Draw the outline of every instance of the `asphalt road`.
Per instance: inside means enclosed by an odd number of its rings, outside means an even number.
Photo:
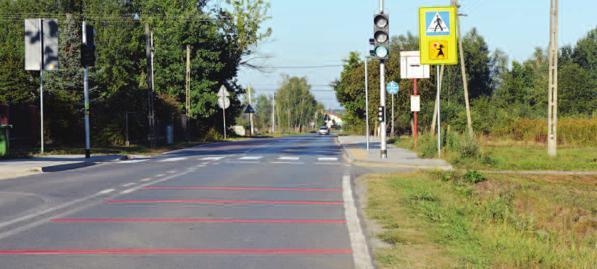
[[[364,268],[369,259],[353,204],[349,178],[350,166],[342,161],[342,152],[334,137],[311,135],[213,144],[176,151],[149,159],[138,159],[105,164],[69,171],[49,173],[0,182],[0,268],[286,268]]]

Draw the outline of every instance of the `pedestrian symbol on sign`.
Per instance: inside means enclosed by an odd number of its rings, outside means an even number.
[[[448,43],[449,42],[442,40],[434,40],[430,42],[429,51],[429,58],[433,60],[440,60],[445,59],[449,56],[447,56],[448,47],[447,49]]]
[[[427,35],[434,36],[446,36],[450,34],[449,19],[449,12],[445,11],[441,11],[439,12],[426,12],[427,30],[426,28]]]

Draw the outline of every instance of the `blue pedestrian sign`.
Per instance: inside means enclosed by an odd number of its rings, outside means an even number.
[[[386,85],[386,89],[389,94],[397,94],[399,91],[399,85],[395,81],[391,81]]]
[[[425,12],[426,32],[427,36],[450,36],[450,16],[449,11],[431,11],[429,12]]]

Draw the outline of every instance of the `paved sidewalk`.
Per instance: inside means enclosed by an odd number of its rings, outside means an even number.
[[[445,161],[440,159],[424,159],[417,157],[415,152],[388,144],[388,159],[381,159],[379,149],[380,147],[379,138],[375,137],[370,137],[370,149],[367,153],[366,146],[366,136],[338,136],[338,142],[342,145],[350,160],[357,165],[371,166],[388,167],[414,168],[419,169],[434,169],[449,170],[453,169],[451,165]]]
[[[24,159],[18,159],[0,160],[0,180],[19,177],[46,172],[53,172],[79,168],[81,167],[90,166],[99,163],[115,161],[125,158],[123,155],[105,155],[93,156],[89,159],[85,159],[83,155],[49,155],[47,156],[36,157]]]

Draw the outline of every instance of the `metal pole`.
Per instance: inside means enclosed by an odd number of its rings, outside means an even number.
[[[43,47],[44,49],[43,36],[43,19],[39,19],[39,35],[41,46],[41,51],[40,56],[41,54],[40,67],[40,151],[42,155],[44,152],[44,114],[43,87],[43,80],[44,58],[44,52]]]
[[[391,137],[394,137],[395,135],[395,125],[394,108],[394,104],[395,94],[391,94]]]
[[[416,147],[417,142],[418,124],[418,112],[416,111],[414,111],[414,128],[413,132],[414,140],[414,146]],[[414,96],[417,96],[417,80],[415,77],[414,82]]]
[[[554,158],[557,154],[557,111],[558,79],[557,80],[558,57],[558,0],[550,0],[550,39],[548,56],[549,58],[548,97],[548,155]]]
[[[441,115],[440,96],[441,82],[440,78],[439,65],[436,65],[436,74],[437,80],[436,84],[437,88],[436,102],[437,106],[437,140],[438,154],[438,158],[441,158]]]
[[[90,158],[90,126],[89,117],[90,111],[89,106],[90,106],[89,102],[88,79],[88,67],[86,64],[84,67],[84,117],[85,139],[85,158]],[[82,27],[82,40],[85,45],[87,45],[86,24],[83,20]]]
[[[366,113],[366,148],[368,152],[370,149],[370,139],[369,112],[369,108],[368,87],[368,57],[365,57],[365,65],[364,63],[365,69],[365,99],[366,105],[365,103]]]
[[[129,133],[129,125],[128,112],[125,112],[125,136],[126,140],[125,142],[125,146],[128,147],[130,146]]]
[[[380,125],[380,153],[382,159],[387,159],[387,152],[386,135],[387,137],[386,128],[387,130],[386,121],[387,116],[385,112],[386,100],[386,95],[384,87],[385,81],[385,64],[382,59],[380,62],[380,105],[384,111],[384,117]]]
[[[251,113],[249,114],[250,126],[250,133],[252,137],[254,134],[254,128],[253,113]],[[253,105],[252,104],[251,87],[248,87],[248,101],[249,105]]]
[[[225,94],[222,94],[222,102],[223,108],[222,106],[223,118],[223,131],[224,139],[227,139],[226,124],[225,104],[225,98],[226,98]]]
[[[385,64],[383,58],[380,62],[380,105],[384,111],[385,116],[386,97],[385,92]],[[380,154],[382,159],[387,159],[386,130],[386,118],[384,115],[384,118],[380,124]],[[384,12],[384,0],[379,1],[380,8],[380,12]]]

